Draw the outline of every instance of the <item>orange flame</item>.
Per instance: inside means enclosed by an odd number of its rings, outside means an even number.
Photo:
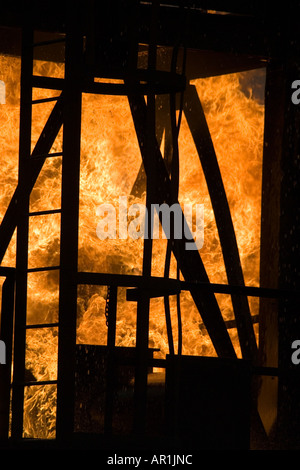
[[[117,203],[120,195],[129,195],[141,164],[141,158],[127,99],[119,97],[83,94],[81,161],[79,270],[133,274],[140,274],[142,265],[142,240],[99,240],[96,234],[96,207],[103,202]],[[260,206],[264,107],[262,103],[243,93],[240,84],[246,73],[216,77],[194,81],[205,112],[221,171],[236,233],[246,285],[259,285],[259,272]],[[179,138],[180,162],[180,202],[204,203],[205,213],[204,245],[200,252],[210,281],[226,283],[227,279],[214,216],[205,180],[196,150],[186,122],[183,117]],[[1,176],[0,213],[1,220],[17,183],[18,173],[18,148],[20,59],[1,56],[1,78],[6,84],[6,105],[0,105],[1,123],[0,135],[2,172]],[[105,307],[106,287],[80,286],[78,290],[78,318],[77,343],[106,344]],[[43,386],[26,389],[24,436],[49,438],[55,436],[55,386]],[[59,245],[60,215],[54,215],[30,218],[29,267],[59,265]],[[46,273],[31,273],[28,277],[28,323],[58,321],[58,271]],[[27,335],[26,364],[37,380],[55,379],[57,368],[57,331],[54,327],[31,331]],[[180,296],[183,327],[183,354],[200,355],[216,355],[191,296],[187,292]],[[60,188],[61,158],[57,157],[46,161],[31,195],[30,208],[33,211],[60,208]],[[126,301],[125,289],[119,289],[116,345],[135,346],[136,304]],[[151,299],[149,345],[160,350],[159,357],[164,357],[168,350],[163,299]],[[35,105],[33,114],[32,147],[36,141],[53,105]],[[152,275],[162,276],[166,245],[165,240],[154,240]],[[35,61],[35,74],[63,76],[63,65]],[[234,319],[229,295],[216,295],[225,320]],[[15,266],[15,238],[13,238],[2,264]],[[176,349],[176,301],[171,297],[171,311]],[[54,97],[57,92],[35,90],[34,98]],[[238,355],[240,351],[236,330],[229,330]],[[53,145],[52,151],[61,151],[61,133]],[[256,314],[258,305],[256,301],[249,299],[252,314]],[[175,275],[175,263],[173,258],[171,276]],[[137,200],[130,196],[132,203]],[[139,201],[144,201],[144,193]]]

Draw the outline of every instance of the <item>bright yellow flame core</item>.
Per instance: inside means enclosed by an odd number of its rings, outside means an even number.
[[[103,202],[117,204],[119,196],[130,196],[129,203],[136,202],[130,193],[141,164],[141,158],[127,99],[122,97],[83,95],[81,160],[79,270],[133,274],[140,274],[142,265],[142,242],[129,239],[100,241],[96,234],[97,219],[96,207]],[[259,285],[259,254],[261,182],[264,106],[241,91],[240,83],[241,73],[194,81],[205,112],[218,160],[233,219],[246,285]],[[210,281],[226,283],[227,279],[216,225],[208,191],[197,153],[184,116],[179,137],[180,161],[180,202],[203,203],[205,212],[204,245],[200,252]],[[1,176],[0,213],[1,220],[17,183],[20,60],[12,57],[1,57],[1,78],[6,84],[6,105],[0,105],[1,123],[0,135],[2,172]],[[78,292],[78,320],[77,343],[106,344],[105,306],[106,288],[80,286]],[[59,243],[60,215],[30,218],[29,267],[52,266],[59,264]],[[47,273],[30,274],[28,281],[28,323],[58,321],[58,271]],[[45,386],[26,391],[25,410],[25,436],[38,437],[53,437],[55,430],[55,386]],[[55,379],[57,367],[57,329],[31,330],[27,337],[26,362],[37,380]],[[201,318],[189,294],[185,293],[180,297],[183,327],[183,353],[195,355],[216,355],[211,342],[203,327]],[[60,190],[61,160],[58,156],[47,160],[31,195],[31,211],[60,208]],[[125,289],[120,289],[117,316],[117,345],[135,346],[136,303],[126,302]],[[151,299],[149,345],[160,350],[159,357],[164,357],[168,350],[163,299]],[[33,116],[32,145],[33,147],[54,104],[41,104],[34,107]],[[166,240],[156,240],[154,244],[152,275],[163,276]],[[35,73],[63,76],[63,69],[59,64],[35,62]],[[225,321],[233,318],[231,301],[228,295],[217,295],[218,301]],[[14,237],[2,265],[15,265],[15,237]],[[177,345],[176,301],[171,297],[171,312],[174,329],[175,349]],[[34,90],[34,98],[58,95],[56,91]],[[236,330],[229,330],[238,355],[240,351]],[[61,132],[53,145],[52,151],[61,151]],[[252,314],[257,313],[257,301],[249,299]],[[170,276],[175,276],[175,263],[173,258]],[[138,201],[144,202],[144,193]]]

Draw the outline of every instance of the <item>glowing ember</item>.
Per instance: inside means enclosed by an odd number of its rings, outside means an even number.
[[[129,196],[130,204],[136,201],[145,202],[145,194],[141,193],[139,200],[130,194],[141,164],[141,159],[127,98],[83,94],[80,216],[79,271],[140,274],[142,265],[142,241],[129,239],[100,241],[96,234],[97,219],[96,207],[105,201],[117,205],[119,196]],[[259,285],[259,257],[261,178],[264,106],[241,90],[240,82],[247,73],[217,77],[194,81],[204,108],[221,171],[235,228],[246,285]],[[186,122],[183,117],[179,139],[180,151],[180,202],[204,203],[205,213],[204,245],[200,252],[210,280],[214,282],[228,283],[214,216],[205,180],[196,150]],[[0,215],[2,219],[17,183],[18,173],[19,82],[20,76],[20,59],[1,56],[1,78],[6,84],[6,104],[0,104],[1,122],[0,134],[1,152],[1,168]],[[105,305],[107,292],[106,287],[78,286],[78,320],[77,343],[106,344]],[[30,218],[29,267],[54,266],[59,264],[59,245],[60,215],[53,215]],[[28,277],[28,323],[55,322],[58,315],[58,270],[45,273],[31,273]],[[33,437],[53,437],[55,433],[55,386],[47,386],[26,388],[25,411],[25,435]],[[31,329],[27,336],[26,364],[36,380],[56,380],[57,360],[57,328]],[[214,356],[215,352],[191,297],[188,293],[181,293],[181,306],[183,329],[183,354]],[[31,211],[55,209],[60,207],[60,182],[61,160],[59,156],[47,160],[31,195]],[[135,346],[136,303],[126,301],[126,290],[119,288],[116,344],[120,346]],[[160,349],[158,357],[164,357],[168,350],[163,299],[151,299],[149,346]],[[32,145],[33,147],[54,104],[35,104],[33,115]],[[152,275],[163,276],[166,240],[154,240]],[[58,64],[35,62],[35,73],[63,76],[63,67]],[[224,320],[234,319],[229,295],[217,295]],[[13,239],[2,264],[8,266],[15,266],[15,239]],[[177,348],[176,299],[171,297],[170,302],[176,352]],[[56,91],[34,90],[35,99],[58,95]],[[229,330],[238,356],[240,351],[236,330]],[[61,151],[61,134],[54,143],[52,151]],[[257,313],[257,302],[249,298],[252,315]],[[175,277],[177,267],[172,259],[171,276]]]

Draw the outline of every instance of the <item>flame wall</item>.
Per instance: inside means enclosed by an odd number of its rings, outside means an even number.
[[[142,260],[142,242],[129,239],[100,241],[96,234],[97,219],[95,207],[104,202],[110,202],[117,205],[119,196],[130,196],[129,201],[136,202],[130,192],[141,164],[141,158],[126,97],[117,97],[83,94],[79,242],[79,270],[133,274],[141,274]],[[261,183],[264,108],[262,100],[257,100],[245,86],[254,73],[244,73],[194,80],[205,112],[220,167],[236,233],[246,285],[257,286],[259,282],[259,256]],[[210,280],[214,282],[227,283],[226,274],[214,216],[205,180],[187,123],[183,117],[179,139],[180,161],[180,202],[203,203],[205,212],[204,245],[200,252]],[[6,104],[0,104],[0,141],[1,149],[0,214],[1,220],[17,183],[18,173],[18,145],[20,78],[20,59],[2,55],[0,59],[0,79],[6,83]],[[106,344],[105,308],[106,287],[78,286],[78,322],[77,343]],[[60,214],[50,216],[32,217],[30,221],[29,267],[54,266],[59,264],[59,238]],[[28,323],[56,321],[58,316],[58,270],[45,273],[30,273],[28,277]],[[55,386],[45,386],[26,390],[25,411],[25,436],[40,437],[53,437],[55,430]],[[37,380],[55,379],[57,367],[57,328],[45,328],[41,330],[30,330],[27,335],[26,366]],[[185,293],[180,296],[183,326],[183,353],[195,355],[216,355],[190,294]],[[61,157],[47,159],[31,195],[31,211],[60,208]],[[125,300],[125,289],[120,289],[117,316],[117,345],[135,346],[136,305]],[[149,345],[160,350],[159,357],[164,357],[168,350],[163,303],[162,299],[151,299]],[[35,105],[33,115],[32,147],[36,141],[52,108],[52,103]],[[166,240],[154,240],[153,275],[163,275]],[[35,61],[35,73],[63,77],[63,65]],[[217,295],[218,301],[225,321],[233,318],[230,295]],[[14,236],[2,265],[15,266],[15,240]],[[176,299],[170,298],[176,350]],[[35,99],[58,94],[54,91],[34,90]],[[240,351],[236,330],[229,330],[238,355]],[[60,133],[51,151],[60,151],[62,142]],[[252,314],[258,313],[258,302],[249,298]],[[171,275],[175,276],[175,263],[172,259]],[[144,193],[139,200],[144,201]]]

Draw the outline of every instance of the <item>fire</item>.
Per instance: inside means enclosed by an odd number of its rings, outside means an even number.
[[[142,240],[121,239],[100,241],[96,234],[97,219],[96,207],[105,201],[117,205],[119,196],[128,196],[130,202],[146,202],[143,190],[138,198],[130,194],[141,164],[141,157],[126,97],[83,94],[80,207],[79,271],[107,272],[125,274],[142,274]],[[234,224],[246,285],[259,285],[260,208],[264,105],[241,90],[241,81],[248,76],[244,73],[194,80],[205,113],[218,160]],[[179,137],[180,163],[180,182],[179,201],[204,204],[204,245],[200,253],[211,282],[227,283],[227,279],[216,225],[208,191],[197,153],[184,116]],[[18,173],[18,148],[20,59],[2,56],[0,79],[6,83],[6,105],[0,105],[1,121],[0,135],[2,172],[1,176],[0,213],[1,220],[17,183]],[[78,318],[77,343],[106,344],[105,306],[107,291],[106,287],[78,286]],[[55,436],[55,387],[51,385],[27,387],[25,399],[25,427],[24,436],[49,438]],[[29,267],[59,266],[59,248],[60,214],[30,218]],[[56,322],[58,318],[58,270],[41,273],[29,273],[28,278],[28,323]],[[27,368],[38,381],[56,379],[57,361],[57,328],[28,329],[26,356]],[[183,354],[215,356],[215,351],[189,293],[181,293],[181,305],[183,332]],[[55,209],[60,207],[61,156],[47,160],[32,192],[30,203],[30,211]],[[136,303],[126,301],[126,288],[119,288],[118,300],[116,341],[118,346],[135,346]],[[149,346],[159,349],[158,357],[164,357],[168,351],[163,299],[151,299]],[[35,104],[33,115],[32,148],[54,104]],[[152,275],[163,276],[166,240],[154,240]],[[63,65],[35,61],[35,72],[44,75],[63,76]],[[216,295],[225,321],[234,318],[229,295]],[[175,347],[177,351],[177,326],[176,299],[171,297],[170,302]],[[8,266],[15,266],[15,236],[10,245],[2,264]],[[56,91],[34,90],[35,99],[58,95]],[[229,331],[238,355],[240,350],[237,334],[235,329]],[[52,152],[59,152],[62,147],[61,133],[53,144]],[[249,298],[252,316],[257,313],[258,301]],[[176,263],[172,257],[171,276],[176,277]]]

